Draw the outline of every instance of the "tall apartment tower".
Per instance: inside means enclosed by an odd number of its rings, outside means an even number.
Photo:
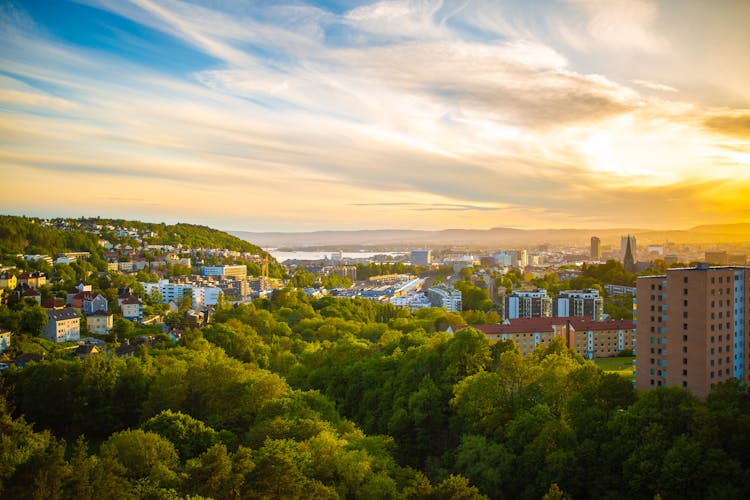
[[[551,317],[552,309],[552,299],[547,296],[547,291],[543,289],[535,289],[537,290],[517,291],[505,296],[504,307],[505,305],[505,319],[547,317]]]
[[[662,386],[676,386],[689,388],[696,396],[704,399],[716,384],[734,377],[746,383],[750,383],[750,337],[750,267],[710,267],[706,264],[699,264],[693,268],[668,269],[665,276],[638,277],[637,281],[636,342],[636,389],[641,390]]]
[[[601,260],[601,241],[599,237],[594,236],[591,237],[590,256],[591,260],[595,260],[596,261]]]
[[[552,312],[553,317],[590,317],[597,321],[603,320],[603,300],[597,289],[586,289],[584,290],[571,290],[560,292],[561,293],[552,300],[553,308]]]

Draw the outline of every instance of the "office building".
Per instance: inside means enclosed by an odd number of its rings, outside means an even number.
[[[563,291],[553,299],[553,317],[590,317],[597,321],[601,321],[603,316],[603,300],[597,289],[587,289],[583,290],[573,290]]]
[[[410,261],[412,265],[426,266],[430,266],[432,261],[431,258],[431,250],[415,250],[410,252]]]
[[[517,291],[505,296],[505,312],[504,317],[507,319],[526,318],[551,317],[552,313],[552,300],[544,289],[535,289],[537,290]]]
[[[596,261],[601,260],[601,241],[599,237],[593,236],[591,238],[590,255],[590,259]]]
[[[750,382],[748,358],[748,321],[750,317],[750,267],[711,267],[707,264],[699,264],[695,267],[670,269],[662,276],[639,277],[637,281],[637,299],[636,322],[637,328],[636,387],[640,390],[663,386],[676,386],[688,388],[700,398],[705,398],[714,386],[735,376],[746,384]]]

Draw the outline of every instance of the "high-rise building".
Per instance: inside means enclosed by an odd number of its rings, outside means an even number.
[[[668,269],[666,275],[637,278],[637,309],[636,388],[641,390],[662,386],[677,386],[689,388],[698,397],[705,398],[716,384],[734,377],[750,384],[750,365],[748,339],[750,312],[750,267],[711,267],[707,264],[699,264],[695,267]]]
[[[594,236],[591,237],[590,256],[591,260],[601,260],[601,241],[599,237]]]
[[[573,290],[563,291],[553,299],[553,317],[590,317],[597,321],[601,321],[603,317],[603,300],[597,289],[587,289],[583,290]]]
[[[526,249],[522,250],[518,253],[518,267],[523,268],[524,268],[529,265],[528,264],[528,253]]]
[[[551,317],[552,309],[552,299],[547,296],[547,291],[543,289],[537,289],[535,290],[517,291],[505,296],[505,312],[504,317],[507,319],[545,317]]]
[[[410,261],[412,265],[430,266],[432,261],[431,260],[431,250],[415,250],[410,252]]]

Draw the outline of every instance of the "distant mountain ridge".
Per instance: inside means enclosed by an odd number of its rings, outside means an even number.
[[[662,244],[666,242],[691,244],[712,243],[736,243],[750,241],[750,223],[702,225],[685,230],[673,230],[661,231],[633,228],[584,229],[569,228],[565,229],[535,229],[531,230],[498,227],[487,229],[403,230],[357,230],[294,232],[268,232],[226,231],[231,234],[265,248],[277,247],[313,247],[362,245],[367,246],[468,246],[475,247],[496,246],[537,246],[543,244],[581,246],[588,245],[592,236],[598,236],[604,245],[619,246],[620,237],[628,234],[636,236],[639,244]]]

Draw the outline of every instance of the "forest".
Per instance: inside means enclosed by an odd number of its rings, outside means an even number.
[[[111,352],[80,359],[58,353],[44,361],[2,371],[0,415],[0,498],[27,498],[127,498],[409,498],[413,499],[528,498],[742,498],[750,493],[750,401],[746,389],[733,381],[721,385],[703,402],[681,388],[664,388],[637,394],[628,379],[602,370],[556,341],[523,358],[511,343],[492,343],[471,327],[449,335],[444,326],[460,320],[440,309],[407,310],[356,299],[310,298],[292,288],[277,290],[272,297],[237,306],[221,305],[211,325],[186,331],[179,342],[140,346],[132,358],[116,358]]]

